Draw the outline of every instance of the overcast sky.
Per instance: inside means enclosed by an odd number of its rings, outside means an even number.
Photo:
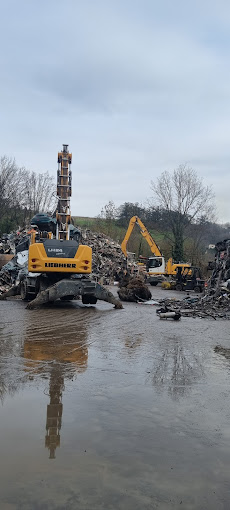
[[[112,199],[117,207],[126,201],[144,204],[151,196],[150,183],[165,170],[172,170],[185,161],[196,170],[204,183],[212,185],[216,196],[219,222],[230,221],[230,32],[230,2],[226,0],[91,0],[8,0],[1,3],[1,78],[0,82],[1,118],[0,154],[15,157],[17,164],[38,172],[48,171],[56,177],[56,158],[64,143],[68,143],[73,156],[73,195],[71,205],[73,215],[96,216],[107,202]]]

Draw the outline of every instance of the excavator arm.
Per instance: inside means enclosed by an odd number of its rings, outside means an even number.
[[[121,244],[121,248],[126,258],[127,256],[127,244],[136,223],[139,226],[141,234],[146,240],[150,247],[152,253],[157,257],[162,257],[162,255],[158,247],[143,223],[142,222],[137,216],[133,216],[130,220],[128,228],[126,233],[124,239]]]

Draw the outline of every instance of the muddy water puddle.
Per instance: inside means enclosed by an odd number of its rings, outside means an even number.
[[[73,303],[61,303],[39,310],[27,311],[23,302],[11,300],[0,304],[0,449],[1,453],[0,476],[0,508],[13,510],[110,509],[228,509],[230,498],[229,479],[230,455],[230,412],[229,403],[230,359],[213,350],[218,343],[230,349],[229,322],[183,318],[180,322],[160,321],[155,312],[155,307],[126,303],[124,310],[114,310],[109,304],[101,303],[95,307],[83,307]]]

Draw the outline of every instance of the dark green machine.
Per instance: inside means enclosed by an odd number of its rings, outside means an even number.
[[[177,268],[176,280],[175,289],[179,291],[186,291],[193,290],[197,293],[200,293],[204,291],[205,281],[206,280],[202,279],[200,268],[193,266],[192,266],[186,270],[185,269],[182,273],[182,268]]]

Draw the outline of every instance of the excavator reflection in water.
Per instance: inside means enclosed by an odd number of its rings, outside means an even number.
[[[61,328],[57,325],[56,329],[52,326],[52,333],[42,328],[39,324],[31,331],[29,327],[25,337],[24,348],[25,370],[31,376],[35,378],[49,378],[49,393],[50,401],[47,406],[46,423],[45,447],[49,449],[49,459],[55,459],[56,448],[60,446],[60,432],[62,424],[63,405],[62,401],[62,397],[65,387],[64,382],[65,378],[70,380],[78,373],[82,373],[87,369],[88,353],[86,342],[87,333],[83,324],[80,329],[76,330],[71,333],[66,331],[66,325]]]

